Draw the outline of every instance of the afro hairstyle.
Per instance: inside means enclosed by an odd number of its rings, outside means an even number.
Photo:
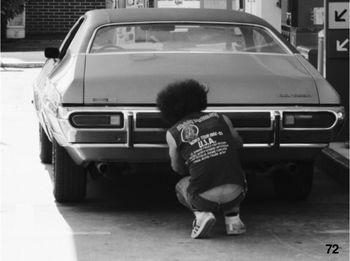
[[[186,79],[188,80],[178,81],[169,84],[162,90],[158,94],[156,102],[159,109],[161,113],[162,118],[165,123],[171,126],[178,122],[186,116],[206,109],[207,105],[207,87],[192,79]]]

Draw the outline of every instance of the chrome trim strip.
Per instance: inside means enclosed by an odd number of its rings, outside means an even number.
[[[102,55],[100,56],[107,55],[124,55],[129,54],[127,55],[147,54],[197,54],[215,54],[219,55],[234,54],[244,54],[259,55],[280,56],[290,56],[290,54],[282,53],[273,53],[265,52],[261,53],[253,52],[246,52],[238,51],[224,52],[204,51],[131,51],[125,52],[117,51],[119,52],[93,53],[86,53],[89,55]]]
[[[270,148],[273,146],[270,144],[243,144],[243,148]]]
[[[168,145],[164,144],[134,144],[134,148],[168,148]]]
[[[166,131],[166,129],[158,128],[136,128],[135,126],[134,130],[138,132],[147,132],[151,131],[162,132]]]
[[[125,144],[126,145],[120,144],[86,144],[72,143],[72,147],[77,148],[130,148]],[[328,146],[328,144],[321,144],[295,143],[296,144],[288,143],[279,144],[281,148],[323,148]],[[135,149],[140,148],[167,148],[169,147],[165,144],[133,144],[133,148]],[[246,148],[272,148],[271,144],[244,144],[243,147]]]
[[[283,54],[285,55],[289,54],[290,55],[294,55],[294,53],[288,48],[286,44],[282,43],[284,42],[276,36],[273,31],[266,27],[261,25],[250,23],[225,22],[200,21],[152,21],[154,22],[149,21],[147,22],[135,22],[127,23],[123,22],[119,23],[110,23],[102,25],[96,28],[93,33],[89,41],[85,54],[91,54],[90,52],[92,45],[94,39],[99,29],[104,27],[116,25],[118,26],[123,25],[130,25],[151,24],[157,24],[176,23],[181,24],[179,23],[187,24],[185,23],[192,24],[202,24],[225,25],[252,26],[261,28],[269,32],[270,36],[278,42],[284,49],[287,53]],[[128,52],[124,52],[128,54],[130,53]],[[275,53],[270,53],[273,54],[277,54]],[[139,52],[137,53],[141,53],[143,52]],[[123,52],[118,52],[121,53]],[[253,53],[256,54],[258,53]]]
[[[285,144],[280,144],[280,147],[283,148],[323,148],[328,146],[328,144],[327,143],[323,144],[323,143],[318,144],[318,143],[313,144],[303,143],[294,143],[296,144],[290,143],[283,143]]]
[[[236,105],[224,106],[209,106],[204,112],[210,112],[214,111],[219,112],[227,111],[236,112],[244,111],[249,112],[269,112],[273,111],[300,112],[308,112],[321,111],[319,112],[328,111],[335,111],[342,112],[343,107],[341,105],[337,106],[320,106],[316,107],[312,106],[309,107],[306,105],[302,107],[289,105],[283,106],[284,105],[272,106],[266,106],[262,104],[261,106],[257,105],[251,106],[241,106],[238,104]],[[107,103],[103,106],[98,105],[96,106],[86,106],[82,105],[80,106],[64,107],[60,107],[59,113],[63,119],[68,118],[70,113],[83,111],[84,112],[106,112],[108,113],[117,111],[122,112],[120,111],[150,112],[160,112],[156,107],[151,105],[142,107],[136,106],[124,106],[122,105],[118,106],[114,105],[110,106]]]

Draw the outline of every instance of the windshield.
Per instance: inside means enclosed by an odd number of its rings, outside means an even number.
[[[241,52],[274,53],[288,53],[286,49],[268,31],[258,26],[240,25],[194,24],[175,24],[164,23],[160,24],[149,24],[127,25],[123,26],[117,25],[106,26],[99,29],[95,35],[91,46],[90,53],[129,52],[216,52],[220,53]]]

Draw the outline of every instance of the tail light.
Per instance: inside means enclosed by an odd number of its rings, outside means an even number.
[[[73,127],[80,128],[123,128],[124,126],[124,121],[123,114],[121,113],[73,113],[72,115],[71,113],[69,120]]]
[[[331,128],[334,124],[336,120],[336,116],[333,113],[329,112],[284,112],[283,115],[283,127],[286,128],[325,128],[323,129]]]

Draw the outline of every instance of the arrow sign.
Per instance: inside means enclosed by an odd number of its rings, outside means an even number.
[[[347,9],[343,10],[339,15],[337,10],[336,12],[335,10],[335,21],[338,22],[346,22],[346,19],[342,17],[344,16],[344,15],[347,11]]]
[[[349,51],[347,50],[349,49],[344,46],[347,45],[349,43],[349,39],[344,40],[346,41],[340,42],[338,39],[336,42],[336,48],[338,52],[344,52]]]
[[[331,29],[349,29],[349,2],[331,2],[329,3],[328,16],[328,28]]]

